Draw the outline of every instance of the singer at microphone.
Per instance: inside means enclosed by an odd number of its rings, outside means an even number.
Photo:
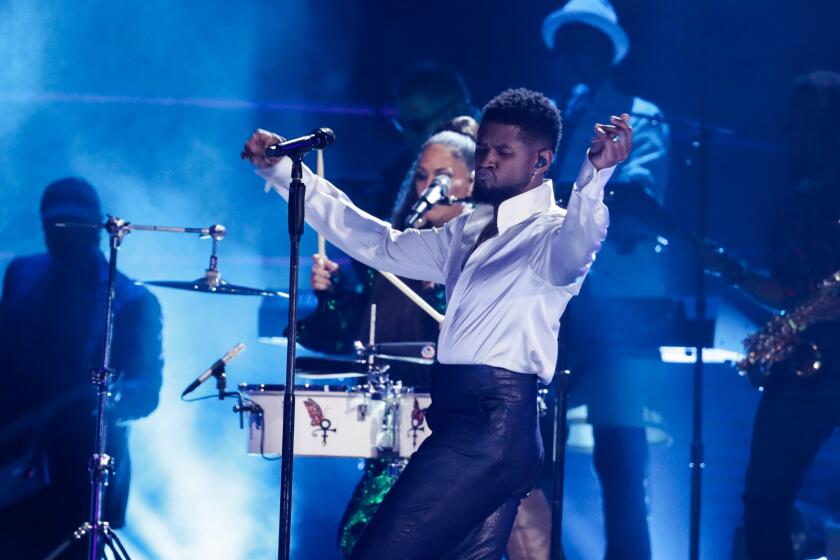
[[[431,184],[424,190],[419,199],[412,207],[411,212],[404,223],[408,227],[413,227],[414,223],[419,219],[435,205],[439,203],[448,196],[449,191],[451,184],[451,178],[447,175],[442,174],[435,176]]]
[[[212,365],[192,382],[181,394],[182,398],[193,391],[209,378],[223,373],[226,365],[246,349],[246,345],[240,342]]]

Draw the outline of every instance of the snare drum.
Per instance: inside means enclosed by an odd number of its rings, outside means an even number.
[[[365,391],[327,386],[302,386],[295,389],[296,401],[294,455],[305,456],[372,458],[379,456],[381,451],[376,444],[395,439],[383,437],[386,401],[374,398]],[[245,400],[255,405],[250,409],[248,451],[253,454],[280,455],[282,446],[283,407],[284,385],[248,385],[242,384],[239,389]],[[430,433],[424,416],[431,400],[428,394],[407,391],[395,399],[398,436],[395,450],[403,457],[409,457]]]

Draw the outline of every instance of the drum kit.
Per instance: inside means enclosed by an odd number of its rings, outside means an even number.
[[[389,376],[390,363],[408,363],[432,366],[437,349],[434,342],[375,343],[375,306],[373,306],[369,345],[357,341],[353,357],[304,356],[296,358],[296,376],[303,384],[295,386],[303,402],[295,409],[295,455],[324,457],[385,458],[392,459],[394,468],[400,468],[431,432],[424,418],[431,401],[430,394],[422,389],[403,385]],[[284,385],[271,385],[241,383],[237,394],[240,402],[233,410],[240,414],[249,413],[247,452],[265,457],[281,454],[282,440]],[[231,284],[222,279],[219,269],[218,244],[226,236],[226,227],[217,224],[206,228],[181,228],[129,225],[125,227],[136,230],[196,233],[212,241],[211,255],[204,276],[189,281],[175,280],[136,281],[136,284],[212,294],[270,297],[289,297],[284,292]],[[212,371],[223,399],[225,394],[224,367]],[[333,381],[343,383],[354,380],[354,385],[331,385]]]

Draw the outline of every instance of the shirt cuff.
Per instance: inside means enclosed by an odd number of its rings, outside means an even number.
[[[273,189],[285,199],[288,200],[291,181],[292,160],[287,157],[283,157],[274,165],[270,167],[258,168],[254,171],[257,175],[265,179],[265,185],[264,189],[266,193]],[[315,182],[319,178],[303,163],[302,180],[306,186],[306,200],[310,199],[317,187]]]
[[[584,197],[597,200],[603,199],[604,189],[616,168],[615,166],[599,170],[594,167],[589,157],[589,149],[586,154],[577,179],[574,186],[574,190],[578,191]]]

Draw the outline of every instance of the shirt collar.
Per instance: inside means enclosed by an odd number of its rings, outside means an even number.
[[[497,219],[497,229],[501,232],[524,221],[528,218],[556,206],[552,181],[548,178],[539,186],[503,201],[498,208]]]

